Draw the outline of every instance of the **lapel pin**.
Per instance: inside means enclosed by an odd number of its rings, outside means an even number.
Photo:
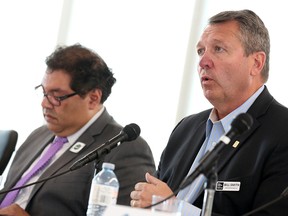
[[[232,146],[233,148],[237,148],[240,142],[236,140]]]
[[[71,152],[76,153],[80,152],[85,146],[85,144],[80,142],[78,142],[74,144],[70,149]]]

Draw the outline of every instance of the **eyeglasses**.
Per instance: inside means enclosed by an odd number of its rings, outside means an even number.
[[[54,106],[59,106],[61,105],[61,101],[62,101],[68,98],[78,94],[77,92],[76,92],[69,94],[61,96],[56,96],[46,93],[45,92],[44,88],[41,83],[40,85],[36,86],[35,89],[36,90],[40,88],[38,87],[42,87],[43,93],[43,97],[46,97],[50,104]]]

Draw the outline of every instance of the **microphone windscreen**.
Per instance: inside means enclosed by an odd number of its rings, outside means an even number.
[[[130,141],[134,140],[140,135],[140,131],[141,131],[139,126],[137,124],[133,123],[132,123],[128,125],[127,125],[123,128],[123,132],[126,133],[128,137],[126,141]]]
[[[233,128],[236,130],[237,130],[238,134],[241,134],[246,131],[249,130],[253,123],[253,119],[251,115],[247,113],[241,113],[232,121],[231,126]]]

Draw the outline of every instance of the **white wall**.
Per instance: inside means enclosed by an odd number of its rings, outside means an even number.
[[[118,122],[124,125],[134,122],[140,126],[142,135],[150,145],[157,161],[168,139],[169,134],[174,126],[180,88],[188,38],[193,8],[193,1],[189,0],[176,1],[158,0],[136,1],[132,0],[114,1],[92,1],[85,4],[80,1],[74,1],[67,43],[72,44],[78,42],[91,47],[103,57],[108,65],[112,68],[117,80],[112,93],[106,104],[108,110]]]
[[[36,104],[34,87],[41,82],[42,77],[45,70],[45,66],[44,61],[47,55],[52,52],[56,44],[58,33],[59,23],[62,7],[62,1],[56,0],[48,1],[28,0],[26,1],[16,0],[10,1],[0,1],[0,22],[1,30],[0,39],[1,43],[0,56],[0,99],[1,103],[0,124],[0,129],[15,129],[19,134],[19,142],[22,142],[33,129],[43,123],[40,103]]]
[[[141,134],[149,143],[153,151],[157,164],[161,153],[173,128],[177,121],[186,115],[197,112],[210,106],[203,96],[196,72],[197,59],[195,49],[195,44],[201,31],[205,25],[207,18],[222,10],[230,10],[248,8],[253,10],[260,15],[270,31],[271,41],[271,72],[268,88],[279,101],[288,106],[286,82],[287,78],[285,66],[285,52],[287,48],[286,38],[288,38],[286,25],[287,15],[284,5],[285,1],[276,0],[270,3],[262,0],[244,0],[240,1],[224,0],[197,0],[195,6],[192,0],[107,0],[103,1],[97,0],[49,0],[44,1],[30,0],[25,1],[15,0],[0,3],[1,48],[0,53],[0,95],[1,101],[0,128],[13,128],[19,132],[19,146],[30,132],[36,127],[43,123],[40,104],[34,99],[34,86],[41,82],[42,76],[45,70],[44,60],[54,49],[57,43],[72,44],[78,42],[93,49],[101,55],[115,74],[117,80],[112,93],[106,104],[108,110],[118,122],[124,125],[134,122],[138,124],[142,130]]]

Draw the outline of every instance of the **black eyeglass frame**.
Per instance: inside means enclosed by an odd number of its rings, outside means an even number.
[[[40,87],[42,87],[43,91],[43,96],[46,97],[50,104],[52,104],[54,106],[59,106],[61,105],[61,101],[62,101],[71,97],[78,94],[79,93],[75,92],[61,96],[57,96],[51,95],[47,93],[46,94],[44,88],[42,84],[41,84],[35,87],[35,91],[36,90]],[[49,98],[50,97],[54,97],[52,98],[56,100],[52,100],[55,101],[59,102],[56,104],[52,102],[51,101]]]

